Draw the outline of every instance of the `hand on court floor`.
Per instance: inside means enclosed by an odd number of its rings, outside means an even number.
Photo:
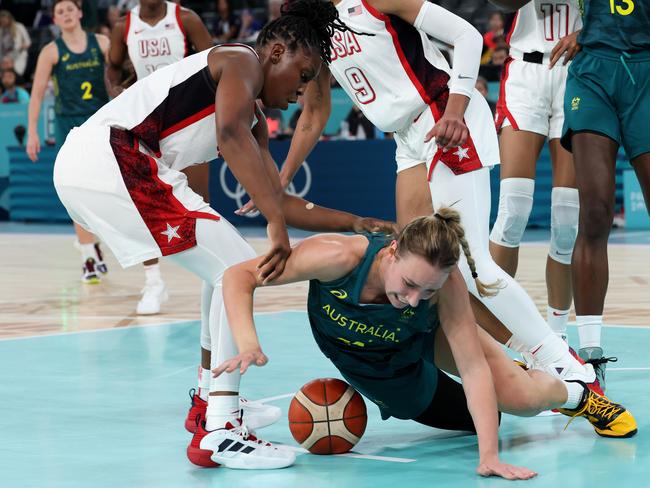
[[[354,232],[358,233],[373,232],[389,234],[398,234],[398,229],[396,223],[368,217],[369,218],[359,218],[354,222],[353,227]]]
[[[267,284],[281,275],[284,269],[287,260],[291,252],[290,244],[287,229],[284,220],[277,222],[269,222],[267,226],[267,234],[271,242],[271,248],[260,262],[257,268],[258,272],[263,284]]]
[[[234,212],[237,215],[242,216],[255,212],[259,211],[258,210],[253,201],[254,200],[249,200],[248,202]]]
[[[580,31],[576,31],[560,39],[551,52],[549,68],[550,69],[558,62],[564,53],[564,60],[562,64],[565,65],[574,58],[581,48],[577,41],[577,38]]]
[[[435,137],[436,144],[446,150],[466,144],[469,133],[468,129],[462,118],[454,115],[448,115],[445,113],[436,123],[434,127],[429,131],[425,137],[424,142],[428,142]]]
[[[32,162],[36,162],[38,158],[38,155],[40,151],[40,140],[38,134],[31,134],[33,135],[28,135],[26,148],[26,152],[28,156]]]
[[[217,377],[224,372],[230,373],[239,368],[240,374],[244,374],[251,365],[254,365],[260,367],[266,365],[268,361],[268,357],[259,349],[255,349],[255,350],[243,352],[234,357],[224,362],[216,368],[212,370],[213,377]]]
[[[511,480],[516,480],[518,479],[523,480],[530,479],[536,476],[537,473],[525,467],[520,467],[500,462],[497,460],[490,462],[481,462],[476,470],[478,474],[485,477],[496,476]]]

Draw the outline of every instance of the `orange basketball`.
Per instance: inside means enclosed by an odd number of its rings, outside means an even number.
[[[360,439],[365,430],[367,422],[367,413],[365,403],[360,394],[344,381],[332,378],[314,380],[304,385],[291,401],[288,416],[290,430],[295,440],[303,447],[315,454],[339,454],[347,452],[352,449]]]

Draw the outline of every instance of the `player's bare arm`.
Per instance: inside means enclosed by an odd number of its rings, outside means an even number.
[[[122,73],[122,67],[127,55],[127,46],[125,42],[125,22],[123,18],[117,21],[111,32],[110,47],[106,67],[106,83],[110,98],[116,97],[122,91],[122,87],[120,86]]]
[[[40,151],[40,141],[38,133],[38,120],[45,91],[54,66],[58,61],[58,50],[55,43],[51,42],[44,47],[38,57],[28,109],[28,133],[26,151],[29,158],[34,162],[38,159],[38,155]]]
[[[280,196],[268,179],[258,177],[266,172],[260,148],[251,130],[251,126],[256,105],[255,101],[263,87],[263,74],[257,58],[250,52],[237,49],[214,50],[209,54],[208,63],[212,76],[218,83],[214,102],[219,109],[215,114],[217,138],[220,151],[237,180],[241,183],[268,221],[267,231],[272,244],[271,249],[262,262],[262,271],[265,278],[273,279],[281,274],[290,251],[289,241],[281,206]],[[283,45],[275,44],[270,50],[284,49]]]
[[[181,19],[186,30],[188,39],[197,53],[214,46],[214,44],[211,36],[205,25],[197,13],[189,9],[183,8],[181,10]]]
[[[528,479],[537,474],[527,469],[501,463],[498,454],[498,426],[497,399],[491,372],[480,344],[475,321],[469,302],[467,288],[459,270],[455,267],[439,293],[438,307],[442,329],[448,341],[458,370],[462,378],[463,387],[466,394],[468,406],[477,432],[479,448],[479,465],[476,472],[483,476],[499,476],[509,479]]]
[[[250,365],[263,366],[268,360],[262,351],[255,329],[253,314],[253,294],[256,288],[268,284],[259,276],[258,267],[262,258],[258,257],[231,267],[225,272],[223,281],[224,299],[228,319],[239,354],[213,370],[215,377],[224,372],[231,372],[238,368],[243,375]],[[287,260],[285,270],[280,277],[267,285],[274,286],[316,279],[325,282],[334,280],[346,275],[354,269],[362,258],[367,244],[367,238],[360,236],[347,236],[330,234],[310,237],[297,244]]]

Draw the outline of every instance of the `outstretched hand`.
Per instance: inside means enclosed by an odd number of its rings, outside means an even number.
[[[244,374],[251,365],[254,365],[260,367],[266,365],[268,361],[268,357],[259,349],[248,351],[240,353],[236,356],[224,362],[216,368],[212,370],[213,377],[217,377],[223,373],[231,373],[239,368],[240,374]]]
[[[364,233],[368,232],[373,233],[398,234],[398,229],[396,223],[374,218],[367,217],[365,218],[359,218],[354,222],[353,227],[354,233]]]
[[[484,462],[480,463],[477,469],[478,474],[485,477],[496,476],[511,480],[526,480],[535,477],[537,473],[525,467],[520,467],[504,463],[497,460],[492,462]]]

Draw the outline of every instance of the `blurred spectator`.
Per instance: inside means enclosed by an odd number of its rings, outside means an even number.
[[[342,124],[341,134],[341,138],[352,140],[375,139],[375,126],[368,120],[357,106],[353,105],[348,115]]]
[[[280,17],[281,13],[281,8],[284,0],[269,0],[268,5],[268,22],[276,19]]]
[[[16,73],[22,76],[26,69],[28,57],[28,49],[31,44],[31,40],[25,26],[21,23],[15,21],[13,16],[8,10],[0,10],[0,59],[8,55],[12,57]]]
[[[495,66],[503,66],[508,56],[508,48],[503,46],[498,46],[493,52],[491,60],[491,64]]]
[[[228,0],[217,0],[217,10],[218,16],[213,27],[213,34],[217,43],[227,42],[238,38],[240,27],[240,19],[232,13]]]
[[[501,69],[508,57],[508,47],[500,46],[493,51],[490,62],[487,64],[480,67],[479,74],[487,79],[487,81],[499,81],[501,73]]]
[[[499,11],[495,11],[490,15],[489,19],[488,28],[490,30],[483,35],[484,45],[487,49],[494,50],[497,46],[495,42],[495,37],[504,35],[505,17],[503,13]]]
[[[269,138],[274,139],[283,134],[283,124],[282,111],[278,109],[263,107],[263,112],[266,118],[267,125],[268,129]]]
[[[104,24],[99,24],[95,30],[95,33],[101,34],[107,36],[110,40],[111,34],[111,29],[108,25]]]
[[[4,70],[2,73],[1,81],[4,91],[0,98],[0,103],[29,103],[30,96],[26,90],[16,85],[17,81],[17,73],[13,70]]]
[[[251,10],[247,8],[242,10],[241,15],[240,28],[238,38],[242,41],[255,41],[259,33],[263,26],[262,22],[256,19]]]
[[[478,76],[475,87],[483,96],[486,100],[493,114],[495,114],[496,110],[496,103],[492,101],[488,98],[489,93],[488,82],[483,76]]]

